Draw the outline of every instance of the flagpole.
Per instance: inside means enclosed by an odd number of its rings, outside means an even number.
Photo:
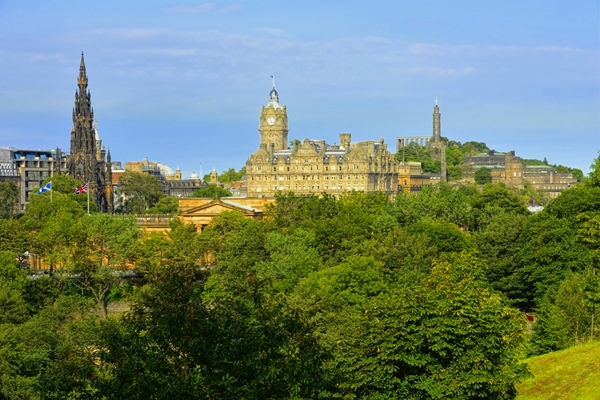
[[[50,193],[51,201],[52,203],[52,193],[53,191],[51,186],[52,186],[51,182],[53,181],[50,181],[50,189],[51,195]]]
[[[87,212],[88,216],[90,215],[89,206],[89,182],[85,184],[88,186],[88,190],[86,191],[87,195]]]

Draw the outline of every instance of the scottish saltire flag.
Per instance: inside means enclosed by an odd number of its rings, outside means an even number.
[[[52,189],[52,183],[51,181],[49,182],[38,190],[37,194],[39,194],[53,190]]]
[[[75,189],[75,194],[80,194],[87,193],[89,188],[87,182],[86,184],[82,186]]]

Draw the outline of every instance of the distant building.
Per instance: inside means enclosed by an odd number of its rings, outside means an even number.
[[[399,191],[402,191],[406,194],[412,194],[419,193],[425,187],[439,182],[439,174],[432,174],[424,173],[420,162],[401,162],[398,166],[398,185]]]
[[[439,107],[436,100],[433,115],[433,132],[432,136],[405,136],[396,138],[396,149],[398,153],[402,152],[404,147],[413,142],[421,146],[432,149],[436,149],[440,162],[441,173],[423,173],[421,162],[400,162],[398,169],[398,189],[407,194],[411,194],[420,192],[424,186],[428,186],[442,181],[446,181],[446,143],[442,140],[441,133],[441,115],[439,111]]]
[[[527,181],[536,190],[543,193],[547,193],[551,198],[557,197],[562,191],[577,184],[577,180],[569,173],[562,173],[557,171],[555,167],[545,165],[539,166],[527,166],[520,157],[516,156],[514,151],[504,152],[498,152],[491,150],[486,153],[482,153],[469,157],[465,157],[463,168],[463,183],[473,183],[476,170],[484,167],[491,169],[492,183],[502,182],[511,187],[524,188]]]
[[[340,145],[329,145],[323,140],[307,140],[293,142],[292,148],[288,147],[288,120],[286,106],[280,106],[278,93],[273,86],[269,96],[268,105],[262,107],[259,123],[260,141],[260,148],[250,156],[246,163],[247,185],[247,197],[273,197],[278,192],[292,191],[297,194],[319,194],[323,192],[338,196],[346,191],[384,192],[391,196],[395,195],[398,190],[398,179],[397,162],[394,155],[389,152],[383,140],[352,143],[350,133],[340,133]]]
[[[0,181],[9,180],[15,182],[20,192],[19,203],[19,211],[23,212],[31,194],[35,194],[37,189],[41,186],[43,181],[55,173],[67,172],[68,155],[61,153],[60,149],[52,150],[42,150],[20,149],[9,147],[2,147],[0,150]]]

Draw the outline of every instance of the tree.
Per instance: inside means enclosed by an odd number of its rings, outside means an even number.
[[[548,290],[540,302],[536,310],[536,321],[533,326],[532,345],[530,350],[531,354],[537,355],[566,348],[570,346],[583,343],[588,338],[588,328],[591,324],[592,315],[584,300],[584,291],[586,276],[578,273],[566,275],[557,287],[553,287]]]
[[[594,338],[594,318],[596,309],[600,304],[600,277],[597,276],[594,268],[586,272],[581,283],[582,299],[583,305],[591,311],[590,338],[592,341]]]
[[[525,239],[524,243],[516,258],[518,265],[519,272],[523,277],[526,284],[525,296],[528,302],[526,307],[532,307],[541,300],[549,288],[557,288],[562,280],[571,272],[582,272],[591,264],[591,255],[584,245],[577,241],[575,229],[564,219],[559,219],[544,212],[540,212],[529,217],[523,228],[522,234]]]
[[[122,211],[126,213],[141,214],[145,213],[164,196],[161,183],[156,177],[148,174],[130,171],[126,171],[119,179],[117,193],[121,197],[122,205]]]
[[[109,319],[104,323],[103,340],[99,343],[102,375],[108,378],[99,382],[98,388],[101,394],[109,398],[148,399],[186,399],[205,398],[224,399],[313,398],[323,386],[322,360],[324,356],[311,334],[311,328],[286,307],[283,297],[270,297],[254,289],[248,296],[234,291],[222,296],[221,290],[208,294],[204,279],[198,277],[200,267],[182,262],[166,262],[161,271],[149,275],[150,282],[136,294],[131,312],[118,321]],[[176,241],[180,241],[182,245],[195,234],[184,225],[179,225]],[[249,278],[245,270],[240,270],[240,280]],[[214,270],[212,274],[224,272],[231,274],[233,270]],[[219,228],[227,229],[224,220]],[[258,283],[252,287],[259,288],[265,285]]]
[[[191,197],[206,197],[210,198],[223,197],[229,197],[233,194],[227,189],[222,188],[214,184],[209,184],[208,186],[198,189],[193,193]]]
[[[44,193],[32,197],[26,209],[25,215],[21,219],[24,227],[31,232],[31,247],[30,252],[42,257],[45,263],[50,266],[51,272],[56,267],[64,265],[69,262],[74,250],[78,248],[78,244],[82,241],[82,231],[80,219],[85,213],[79,204],[67,195],[58,192],[53,194],[50,202],[50,193]]]
[[[0,182],[0,219],[8,219],[13,217],[17,208],[19,201],[19,191],[15,183],[8,180]]]
[[[92,399],[97,391],[94,387],[102,377],[97,371],[98,351],[96,336],[97,330],[96,317],[89,314],[89,302],[80,298],[72,297],[62,297],[22,324],[0,324],[0,399]]]
[[[599,153],[598,157],[594,159],[592,164],[590,166],[590,172],[588,176],[587,184],[590,186],[595,187],[600,187],[600,151],[597,153]]]
[[[526,303],[527,287],[519,267],[518,256],[526,240],[523,234],[524,226],[528,217],[521,214],[507,213],[501,213],[493,217],[488,225],[474,235],[476,245],[483,260],[487,262],[488,268],[485,269],[487,278],[493,288],[504,294],[517,305],[521,306]]]
[[[134,219],[130,217],[116,217],[106,214],[95,214],[82,218],[82,230],[84,234],[82,240],[73,251],[73,255],[66,264],[69,276],[67,278],[83,291],[92,294],[103,318],[107,317],[107,308],[110,300],[108,296],[110,290],[122,284],[124,280],[122,274],[126,270],[132,265],[137,255],[138,239],[140,232]]]
[[[475,181],[478,185],[483,185],[487,183],[491,183],[492,181],[492,177],[490,168],[482,167],[476,170],[474,177]]]
[[[146,212],[149,214],[175,214],[178,210],[179,206],[179,202],[178,198],[174,197],[163,197],[152,207]]]
[[[327,376],[338,377],[339,396],[350,398],[372,399],[405,398],[417,399],[480,398],[513,399],[516,394],[514,384],[526,375],[526,367],[518,361],[524,342],[526,320],[519,311],[506,305],[501,296],[488,288],[479,262],[471,256],[463,254],[435,262],[430,276],[424,282],[410,287],[402,286],[391,288],[385,284],[380,264],[364,258],[352,258],[339,266],[313,273],[298,286],[295,296],[297,310],[319,326],[316,332],[319,343],[333,355],[326,365]]]
[[[244,166],[238,171],[237,172],[234,168],[230,168],[226,171],[219,175],[219,181],[224,183],[235,182],[240,181],[242,178],[246,173],[246,167]]]
[[[88,207],[88,195],[75,194],[75,189],[82,186],[82,182],[71,177],[65,174],[55,174],[47,178],[42,183],[42,187],[48,182],[52,181],[52,190],[54,194],[59,193],[66,195],[72,200],[78,203],[82,209],[87,211]],[[89,210],[91,214],[99,211],[93,199],[90,199],[89,204]]]

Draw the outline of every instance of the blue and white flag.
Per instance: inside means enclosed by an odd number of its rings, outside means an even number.
[[[52,183],[51,181],[49,182],[38,190],[37,194],[39,194],[53,190],[52,189]]]

